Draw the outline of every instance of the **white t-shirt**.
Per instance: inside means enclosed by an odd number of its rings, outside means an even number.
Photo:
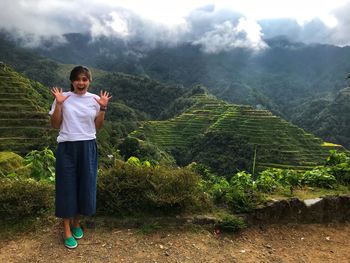
[[[95,119],[96,118],[100,108],[99,104],[96,102],[94,98],[98,99],[101,98],[97,95],[87,92],[83,95],[78,95],[73,92],[65,92],[62,94],[66,96],[70,95],[70,97],[66,99],[62,105],[62,122],[60,128],[59,134],[57,138],[57,142],[74,141],[78,141],[91,140],[96,138],[96,134]],[[52,115],[55,109],[56,104],[56,100],[54,100],[49,114]]]

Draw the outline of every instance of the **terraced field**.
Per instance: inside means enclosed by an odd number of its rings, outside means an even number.
[[[52,130],[49,123],[47,98],[48,100],[49,91],[37,82],[33,82],[4,64],[0,64],[0,151],[12,151],[20,154],[24,154],[34,149],[38,149],[48,145],[50,140],[52,140]]]
[[[329,153],[329,149],[342,149],[342,146],[333,144],[325,143],[320,139],[309,133],[265,110],[257,110],[249,106],[235,105],[221,101],[210,95],[204,94],[202,95],[196,95],[197,102],[187,111],[175,118],[165,121],[152,121],[146,122],[136,131],[131,134],[132,136],[145,139],[163,149],[169,151],[173,148],[178,147],[186,148],[198,135],[213,131],[222,131],[242,136],[248,140],[249,144],[253,145],[257,150],[257,165],[258,169],[263,169],[268,167],[298,169],[309,169],[324,162],[325,158]]]

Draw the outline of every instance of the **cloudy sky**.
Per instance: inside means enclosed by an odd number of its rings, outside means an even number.
[[[332,44],[341,46],[350,45],[350,0],[214,0],[180,0],[174,1],[130,0],[0,0],[0,28],[10,31],[17,35],[28,39],[27,45],[38,45],[42,39],[55,37],[58,43],[64,40],[61,34],[77,32],[89,33],[95,38],[101,36],[108,36],[122,38],[128,41],[137,40],[152,46],[160,43],[168,45],[174,45],[184,42],[188,42],[202,46],[203,51],[213,53],[237,47],[245,47],[258,50],[266,47],[265,39],[277,36],[284,35],[293,40],[309,43],[321,43]]]

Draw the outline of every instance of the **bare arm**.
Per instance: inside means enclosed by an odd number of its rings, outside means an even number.
[[[56,102],[55,109],[52,115],[51,116],[51,126],[56,129],[59,129],[62,122],[62,105],[64,102],[69,96],[64,96],[62,90],[63,89],[57,89],[59,88],[55,87],[51,90],[51,93],[55,96]]]
[[[56,103],[55,109],[52,115],[51,116],[51,126],[56,129],[59,129],[62,121],[62,108],[61,104],[58,104]]]
[[[105,111],[107,108],[108,103],[109,101],[112,97],[109,93],[109,92],[104,91],[100,91],[100,98],[99,100],[95,99],[96,101],[100,106],[100,110],[95,120],[95,124],[96,130],[99,130],[103,125],[105,115]]]
[[[95,120],[95,124],[96,130],[100,130],[98,129],[102,128],[104,120],[105,115],[105,111],[99,111],[99,112]]]

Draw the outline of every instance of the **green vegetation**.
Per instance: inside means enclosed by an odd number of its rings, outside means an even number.
[[[200,51],[201,47],[188,44],[171,47],[158,46],[151,50],[143,50],[127,45],[121,39],[101,37],[93,40],[89,34],[72,33],[61,36],[66,40],[66,44],[58,45],[56,40],[45,40],[45,48],[28,49],[19,47],[19,42],[11,41],[11,34],[3,31],[0,35],[0,60],[10,64],[21,73],[48,86],[60,86],[68,88],[69,84],[67,76],[73,64],[86,64],[92,69],[97,89],[112,88],[115,96],[131,95],[130,104],[127,98],[122,98],[122,103],[142,113],[145,105],[147,114],[152,113],[164,119],[175,116],[177,108],[169,108],[163,113],[155,111],[159,102],[168,102],[166,96],[159,92],[164,100],[152,100],[158,95],[147,91],[158,85],[147,80],[153,79],[166,83],[175,83],[179,86],[190,87],[200,82],[208,87],[211,93],[224,100],[238,104],[250,105],[269,110],[327,141],[331,141],[349,148],[349,130],[348,107],[341,90],[348,84],[344,78],[348,73],[350,49],[346,47],[338,47],[330,45],[309,45],[292,42],[284,37],[265,39],[270,48],[257,54],[241,49],[215,54],[206,54]],[[135,86],[131,84],[129,91],[126,84],[123,89],[114,88],[123,74],[115,73],[117,82],[108,82],[109,72],[121,72],[141,76],[139,81],[128,80],[123,83],[139,83]],[[131,98],[139,96],[135,94],[140,94],[138,104]],[[340,91],[341,96],[336,99],[336,93]],[[133,95],[130,90],[138,90]],[[68,64],[58,64],[57,61]],[[185,87],[181,93],[186,92]],[[181,103],[186,103],[185,98]],[[171,105],[173,100],[169,99]]]
[[[258,173],[256,177],[246,172],[239,172],[228,178],[215,175],[203,165],[193,163],[186,168],[177,168],[159,165],[153,165],[147,160],[142,161],[136,157],[131,157],[125,162],[117,159],[108,169],[100,170],[97,195],[98,209],[98,215],[122,217],[121,216],[168,215],[187,213],[208,213],[216,215],[215,231],[226,231],[235,232],[246,227],[245,221],[234,214],[239,213],[248,213],[258,206],[273,198],[278,199],[296,196],[303,198],[312,198],[330,194],[349,194],[349,182],[345,185],[344,180],[349,174],[350,158],[344,152],[340,153],[332,151],[324,165],[305,172],[272,168]],[[54,192],[53,185],[47,180],[38,179],[36,173],[32,173],[28,176],[36,178],[9,177],[0,179],[0,221],[6,226],[15,225],[22,220],[30,221],[34,217],[43,216],[48,213],[52,213]],[[42,151],[32,151],[26,158],[37,162],[37,167],[51,172],[46,165],[47,161],[52,162],[52,153],[46,149]],[[156,225],[145,225],[139,230],[144,233],[157,229]],[[7,152],[4,156],[10,156]]]
[[[23,164],[30,167],[31,170],[30,177],[35,179],[39,181],[45,181],[54,182],[55,178],[55,161],[56,159],[53,152],[49,149],[47,147],[40,151],[38,150],[34,150],[28,153],[25,157],[23,161]]]
[[[196,102],[189,109],[177,117],[163,121],[147,121],[137,130],[128,135],[154,145],[160,149],[172,154],[180,165],[185,165],[194,161],[208,166],[218,174],[228,177],[240,170],[252,171],[254,155],[256,158],[255,163],[257,172],[268,168],[277,168],[303,170],[307,170],[323,163],[328,154],[330,149],[342,150],[341,145],[328,144],[310,134],[265,110],[257,110],[248,106],[235,105],[223,102],[208,94],[196,94],[192,97]]]
[[[124,104],[128,107],[124,107],[125,115],[113,116],[115,114],[122,114],[117,112],[111,113],[110,117],[119,117],[116,119],[112,118],[111,120],[125,120],[128,116],[135,118],[136,116],[140,119],[158,119],[163,111],[165,111],[171,103],[185,93],[184,89],[175,85],[166,85],[146,77],[135,76],[119,73],[108,73],[97,78],[93,82],[93,91],[97,93],[101,89],[110,91],[115,98],[112,102],[120,104],[113,105],[116,107],[121,106],[120,103]]]
[[[22,166],[22,162],[23,158],[17,154],[12,152],[0,152],[0,178],[5,176],[13,172],[14,172]]]
[[[182,211],[189,211],[206,207],[205,202],[207,202],[206,195],[200,190],[200,177],[188,168],[175,169],[171,167],[157,166],[150,166],[150,164],[141,163],[135,156],[127,162],[117,160],[113,166],[100,174],[98,182],[98,193],[97,197],[100,213],[108,215],[125,215],[139,213],[155,213],[159,212],[174,213]]]
[[[332,150],[325,166],[318,166],[311,170],[305,171],[287,170],[272,168],[262,171],[257,175],[256,179],[250,174],[246,172],[239,172],[227,179],[216,175],[202,165],[195,164],[191,164],[190,168],[200,174],[203,179],[202,186],[205,192],[209,193],[212,200],[216,206],[228,208],[233,213],[249,212],[257,206],[272,198],[277,199],[295,196],[303,198],[314,198],[329,194],[348,194],[350,184],[343,181],[344,175],[349,176],[349,172],[350,158],[344,153],[338,153]]]
[[[35,181],[32,179],[16,179],[4,178],[0,180],[0,220],[20,220],[27,217],[35,217],[51,210],[52,210],[53,206],[54,189],[53,185]]]
[[[59,64],[52,60],[43,57],[39,55],[34,52],[24,48],[19,47],[7,36],[2,32],[0,32],[0,53],[1,61],[7,64],[12,66],[16,71],[21,72],[25,76],[31,79],[39,82],[44,85],[52,87],[61,84],[62,80],[59,76],[56,71],[58,70]]]
[[[331,151],[329,156],[327,158],[325,165],[325,167],[328,173],[333,175],[339,183],[343,184],[350,185],[350,158],[346,153],[342,152],[343,153],[338,153],[335,151]]]
[[[247,226],[243,219],[238,217],[231,214],[224,213],[224,214],[219,215],[219,223],[218,221],[215,225],[215,228],[218,229],[223,232],[238,232],[243,229],[247,227]]]
[[[50,128],[48,113],[51,97],[49,90],[37,82],[31,80],[16,72],[8,66],[0,63],[0,147],[0,151],[12,151],[21,154],[25,154],[34,149],[39,149],[53,142],[52,130]]]
[[[345,148],[350,149],[350,140],[349,136],[350,132],[350,125],[349,127],[350,119],[350,87],[340,90],[336,95],[334,99],[317,99],[310,101],[308,101],[298,107],[293,115],[292,121],[301,127],[329,141],[343,145]]]

